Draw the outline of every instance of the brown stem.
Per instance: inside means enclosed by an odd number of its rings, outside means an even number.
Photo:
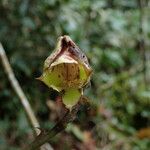
[[[64,130],[67,126],[67,124],[71,122],[76,118],[77,114],[78,111],[81,105],[84,104],[84,105],[88,103],[88,99],[84,97],[81,97],[78,103],[73,107],[71,111],[69,110],[67,111],[65,115],[51,130],[47,131],[41,131],[41,134],[38,136],[37,137],[26,149],[31,150],[35,150],[37,149],[43,144],[50,141],[52,137],[53,137],[57,134]]]

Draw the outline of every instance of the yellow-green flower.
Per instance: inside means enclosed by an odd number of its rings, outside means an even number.
[[[55,51],[45,60],[43,72],[42,76],[38,78],[44,82],[47,86],[56,90],[59,92],[63,91],[62,99],[64,104],[69,108],[76,104],[80,98],[82,94],[82,90],[85,86],[90,80],[91,75],[92,71],[91,67],[90,67],[86,56],[85,55],[77,46],[71,39],[69,36],[61,36],[58,41]]]

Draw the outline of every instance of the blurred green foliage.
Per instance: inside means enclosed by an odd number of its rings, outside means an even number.
[[[99,135],[102,131],[97,127],[102,125],[102,130],[105,130],[105,124],[112,126],[106,129],[106,132],[109,136],[109,141],[106,145],[111,146],[111,149],[128,150],[148,150],[150,143],[148,139],[140,139],[133,137],[139,129],[146,128],[150,125],[150,88],[149,81],[144,82],[143,59],[143,53],[139,46],[141,38],[140,27],[140,15],[139,0],[86,0],[84,1],[70,0],[0,0],[0,39],[5,49],[16,76],[21,85],[42,125],[46,127],[50,127],[54,124],[49,118],[49,111],[46,105],[46,100],[55,97],[55,93],[34,79],[41,74],[44,59],[50,54],[54,47],[57,39],[61,35],[69,35],[87,55],[94,70],[91,87],[84,92],[90,97],[93,106],[96,110],[95,114],[82,111],[79,114],[78,124],[82,130],[85,130],[87,125],[91,120],[94,125],[94,130],[98,131],[93,135],[96,142],[96,147],[101,148],[106,147],[99,144]],[[1,64],[0,67],[0,119],[0,149],[6,149],[15,150],[25,145],[24,140],[26,136],[31,134],[31,129],[29,126],[23,109],[18,98],[10,86]],[[144,40],[148,49],[150,49],[150,18],[150,8],[147,0],[147,4],[144,9],[145,13],[145,17],[143,24]],[[51,144],[55,146],[59,139],[55,138]],[[66,143],[64,149],[71,149],[70,145]],[[121,138],[124,142],[120,147],[118,142]],[[135,138],[128,141],[128,137]],[[146,70],[147,78],[149,72]],[[89,115],[88,119],[85,115]],[[147,55],[149,52],[147,49]]]

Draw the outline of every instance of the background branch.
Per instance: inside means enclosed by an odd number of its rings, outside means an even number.
[[[146,20],[145,9],[147,5],[147,1],[145,0],[139,0],[139,9],[140,13],[139,24],[139,31],[140,37],[139,46],[141,47],[139,47],[142,54],[143,64],[143,71],[145,86],[147,89],[147,80],[148,82],[147,77],[147,65],[146,50],[145,35],[144,29],[144,25]]]
[[[7,57],[4,49],[1,43],[0,44],[0,57],[4,68],[10,82],[12,86],[12,87],[18,96],[24,108],[28,118],[29,118],[31,124],[36,134],[38,135],[40,131],[39,130],[38,128],[40,127],[39,123],[35,116],[29,103],[28,100],[25,95],[20,85],[19,84],[19,83],[15,77],[14,73],[11,67]],[[51,146],[47,144],[41,149],[44,150],[52,150]]]

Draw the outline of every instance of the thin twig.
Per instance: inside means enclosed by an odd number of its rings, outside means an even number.
[[[0,44],[0,57],[4,68],[7,75],[12,86],[14,90],[18,96],[24,108],[27,115],[34,130],[37,135],[38,135],[40,131],[39,131],[37,127],[40,127],[39,123],[35,116],[29,103],[28,100],[25,95],[20,85],[19,84],[19,83],[15,77],[14,73],[11,67],[7,57],[4,49],[1,43]],[[42,150],[53,150],[49,144],[49,147],[46,143],[45,149],[43,146]]]

